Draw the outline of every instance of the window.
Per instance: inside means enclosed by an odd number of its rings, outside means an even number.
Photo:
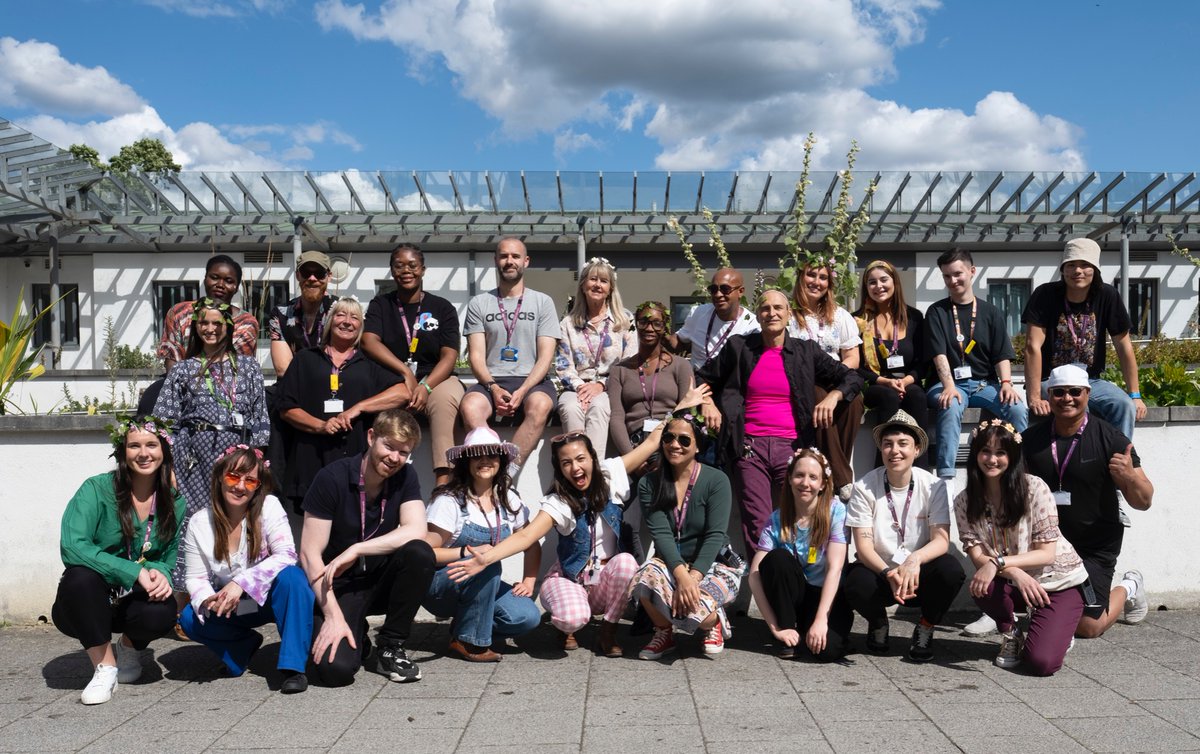
[[[59,289],[63,301],[58,311],[60,340],[63,347],[79,347],[79,313],[78,284],[60,283]],[[33,299],[32,306],[34,312],[40,312],[52,303],[49,284],[34,284],[32,288]],[[39,321],[33,336],[33,344],[35,348],[47,344],[51,341],[51,314],[49,313]]]
[[[266,322],[275,308],[285,305],[290,299],[290,285],[288,281],[243,281],[243,293],[247,309],[259,322],[259,341],[266,341],[269,337]]]
[[[1159,332],[1159,307],[1158,280],[1148,278],[1131,278],[1129,282],[1129,297],[1127,305],[1132,324],[1131,337],[1138,339],[1154,338]],[[1114,285],[1119,291],[1121,287],[1121,278],[1115,278]]]
[[[396,290],[397,288],[395,281],[391,278],[380,280],[375,280],[375,295],[377,296],[390,293]]]
[[[1010,337],[1020,334],[1022,330],[1021,316],[1030,296],[1033,281],[1026,279],[1024,280],[989,280],[988,287],[988,301],[1000,310],[1005,317],[1008,333]]]
[[[155,341],[161,341],[164,321],[167,314],[171,308],[182,302],[196,300],[199,296],[199,284],[194,282],[159,282],[154,282],[154,297]]]
[[[672,296],[669,303],[672,328],[672,332],[678,332],[690,314],[699,304],[707,303],[711,300],[706,297],[684,296]]]

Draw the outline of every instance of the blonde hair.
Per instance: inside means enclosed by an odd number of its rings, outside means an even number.
[[[356,297],[341,297],[332,304],[326,314],[322,327],[321,345],[325,346],[330,344],[333,318],[339,311],[352,311],[357,313],[360,325],[354,344],[355,348],[359,346],[363,334],[364,314],[362,305]]]
[[[380,436],[412,444],[414,448],[420,443],[421,435],[420,428],[413,416],[406,410],[398,408],[383,410],[377,415],[371,428],[376,436]]]
[[[607,260],[600,258],[593,258],[584,265],[579,274],[579,282],[569,315],[574,328],[581,330],[586,327],[589,318],[587,304],[584,294],[584,286],[592,273],[601,273],[610,282],[610,291],[606,301],[610,315],[613,319],[614,332],[621,332],[631,329],[632,323],[624,307],[617,285],[617,271]]]
[[[906,329],[908,321],[907,308],[897,270],[892,264],[884,260],[874,260],[865,267],[861,277],[860,292],[860,299],[862,303],[859,315],[869,320],[882,313],[875,301],[868,294],[868,277],[873,270],[883,269],[893,282],[893,293],[889,306],[894,330]]]
[[[833,483],[828,462],[820,451],[814,448],[804,448],[796,452],[788,465],[784,483],[779,500],[781,540],[787,542],[793,541],[795,537],[795,523],[798,517],[794,490],[789,482],[795,467],[801,459],[812,458],[822,469],[823,482],[814,509],[810,518],[809,541],[810,547],[822,547],[827,543],[831,533],[831,506],[833,491]]]

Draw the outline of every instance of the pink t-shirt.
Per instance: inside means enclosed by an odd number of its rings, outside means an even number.
[[[797,436],[790,398],[790,388],[783,366],[781,347],[766,348],[747,381],[745,405],[745,431],[747,435],[782,437],[794,440]]]

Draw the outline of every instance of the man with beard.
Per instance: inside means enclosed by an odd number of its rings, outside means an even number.
[[[318,346],[321,340],[323,321],[329,308],[335,301],[334,297],[326,295],[330,274],[331,263],[327,255],[319,251],[304,251],[297,258],[296,276],[301,294],[273,311],[268,321],[271,360],[277,376],[282,377],[290,364],[295,352],[303,348]]]
[[[557,401],[557,394],[548,376],[561,332],[553,300],[546,294],[527,288],[523,279],[530,260],[525,246],[519,239],[509,237],[499,241],[495,253],[498,287],[473,297],[468,304],[463,331],[467,337],[468,361],[478,383],[466,392],[461,404],[461,412],[466,431],[486,426],[493,411],[498,420],[523,418],[513,438],[520,451],[519,458],[510,465],[509,474],[514,477],[536,444]]]

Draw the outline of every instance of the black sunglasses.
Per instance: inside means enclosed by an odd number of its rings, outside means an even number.
[[[1062,398],[1067,395],[1069,395],[1074,398],[1077,398],[1081,396],[1086,388],[1078,387],[1056,387],[1049,390],[1050,395],[1056,398]]]
[[[693,440],[692,436],[685,434],[677,434],[670,432],[664,432],[662,436],[662,442],[664,445],[673,442],[677,442],[681,448],[689,448],[692,444]]]
[[[718,292],[726,296],[728,296],[734,292],[741,289],[740,285],[736,287],[725,284],[718,285],[712,284],[707,287],[708,294],[715,296]]]

